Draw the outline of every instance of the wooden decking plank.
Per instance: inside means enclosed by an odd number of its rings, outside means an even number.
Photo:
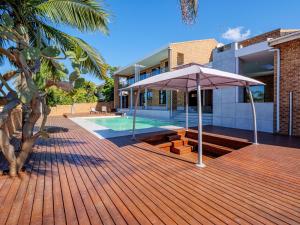
[[[286,222],[294,222],[291,220],[288,219],[290,218],[285,218],[281,217],[281,215],[279,214],[277,214],[275,215],[283,220],[286,220]],[[259,205],[253,205],[253,203],[249,201],[248,202],[249,204],[255,207],[257,207],[260,209],[255,211],[257,212],[255,213],[260,213],[260,210],[264,208],[260,207],[257,206]],[[267,217],[273,219],[277,218],[275,217],[271,217],[267,214],[264,215]],[[271,213],[274,214],[274,212],[272,211],[267,211],[267,213]],[[209,177],[207,176],[203,177],[205,178]],[[297,219],[295,216],[293,219]],[[218,185],[222,185],[221,183]],[[242,199],[240,200],[244,200],[246,199]],[[159,166],[158,164],[157,166]],[[198,175],[200,175],[199,173]],[[274,209],[273,207],[272,209]],[[281,222],[283,222],[282,220]],[[201,180],[202,182],[202,179]]]
[[[105,173],[103,169],[100,169],[101,165],[99,167],[95,167],[96,170],[97,168],[98,173],[100,176],[96,176],[99,178],[101,176],[103,180],[105,184],[104,187],[109,188],[111,188],[114,193],[119,197],[124,204],[130,208],[131,212],[134,216],[134,217],[131,217],[129,212],[129,215],[128,212],[124,214],[124,217],[128,217],[130,223],[135,222],[133,221],[137,220],[142,224],[146,224],[150,222],[147,219],[140,211],[125,194],[122,190],[118,188],[118,187],[109,176],[109,175]]]
[[[187,224],[232,223],[247,224],[300,224],[300,215],[300,151],[292,148],[273,147],[266,145],[250,146],[210,161],[206,169],[199,169],[190,163],[163,155],[156,149],[152,151],[143,151],[151,149],[151,145],[141,142],[134,142],[125,137],[101,140],[69,120],[61,117],[50,117],[47,126],[64,126],[70,131],[51,134],[51,138],[47,140],[40,140],[30,158],[30,167],[28,173],[21,178],[12,179],[7,176],[0,177],[0,224],[69,224],[164,224]],[[6,162],[0,157],[0,166],[5,166]]]
[[[99,182],[103,188],[104,191],[108,194],[112,201],[116,206],[119,211],[125,219],[129,224],[138,224],[137,220],[135,218],[131,213],[126,206],[119,197],[111,188],[109,184],[104,178],[104,177],[99,174],[96,167],[90,167],[91,170],[96,177]],[[117,223],[123,223],[122,220],[121,221],[117,221]],[[99,185],[98,189],[100,187]]]
[[[74,181],[72,183],[77,186],[76,192],[80,193],[81,198],[80,202],[82,198],[82,201],[84,205],[80,206],[86,208],[84,209],[78,209],[81,210],[86,210],[86,215],[89,219],[91,224],[103,224],[100,218],[92,200],[83,181],[82,180],[81,176],[77,169],[77,164],[75,160],[74,162],[73,155],[75,154],[69,140],[67,140],[67,138],[63,136],[66,140],[67,142],[63,149],[62,147],[62,153],[67,159],[67,163],[66,165],[71,168],[72,174],[68,174],[68,179],[74,177]],[[82,224],[88,223],[83,221],[82,220],[83,223]],[[82,215],[77,216],[81,218]],[[86,217],[85,220],[87,219]]]
[[[180,207],[184,210],[186,208],[184,207]],[[117,168],[120,166],[115,166]],[[120,160],[118,161],[123,161],[121,160]],[[121,170],[124,171],[124,170],[125,169]],[[206,220],[206,222],[207,222],[207,221]],[[219,222],[220,222],[220,221],[219,220]]]
[[[51,151],[51,140],[50,138],[46,140],[45,141],[46,148],[45,165],[45,180],[44,197],[43,204],[44,202],[43,209],[43,224],[54,224],[54,204],[53,193],[52,188],[53,190],[52,171],[52,165],[51,154],[53,154]]]
[[[184,191],[189,189],[182,189],[183,192],[182,193],[186,192]],[[192,197],[192,194],[189,198],[190,201]],[[156,180],[154,177],[152,180]],[[176,184],[173,186],[176,187]],[[154,164],[153,166],[155,166]],[[177,191],[178,191],[178,190],[177,189]],[[171,190],[171,192],[172,192],[172,191]],[[179,192],[180,192],[180,191],[179,190]],[[201,197],[200,198],[201,200]],[[209,203],[210,203],[210,202],[209,201]],[[234,216],[234,218],[235,218],[235,217]]]
[[[286,222],[292,222],[290,223],[294,222],[285,218],[285,220],[289,220]],[[282,217],[278,214],[276,214],[277,217]],[[273,211],[268,212],[271,213],[273,213]],[[204,178],[205,178],[209,176],[205,176]],[[295,216],[294,219],[297,219]],[[201,175],[199,174],[201,173],[197,174],[197,175]],[[201,178],[198,179],[203,180]],[[255,205],[256,207],[259,205]],[[250,204],[252,203],[250,202],[249,202]],[[215,180],[217,180],[216,178]],[[272,209],[274,209],[273,207]],[[220,182],[220,184],[221,184],[221,183]],[[261,208],[260,207],[260,209],[261,209]],[[276,209],[275,210],[276,212]],[[280,211],[279,210],[279,212],[280,212]],[[293,217],[293,216],[292,215],[292,217]]]
[[[146,195],[144,199],[144,197],[141,197],[141,200],[146,204],[142,204],[138,206],[143,206],[142,209],[143,213],[149,217],[151,216],[150,213],[152,214],[152,212],[148,209],[144,207],[146,205],[153,209],[152,210],[153,212],[160,216],[161,219],[165,220],[165,222],[169,224],[173,222],[170,219],[170,217],[164,217],[167,215],[162,214],[160,208],[157,208],[154,203],[150,201],[144,201],[146,200],[145,198],[149,199]],[[130,198],[134,199],[135,201],[136,205],[137,204],[136,202],[140,202],[140,200],[136,198],[132,194],[132,189],[129,188],[129,186],[132,188],[134,188],[134,186],[129,184],[125,179],[121,179],[116,172],[116,168],[108,170],[106,168],[107,174],[115,174],[125,185],[120,186],[121,189],[127,193],[131,193]],[[144,195],[143,192],[137,189],[135,189],[138,193],[137,196]],[[158,222],[156,218],[154,218],[150,219],[151,222],[156,223]],[[115,181],[119,184],[121,183],[119,181]],[[159,202],[159,199],[156,199],[156,204],[158,200]],[[164,207],[169,207],[166,205],[164,205]],[[152,197],[151,195],[153,202],[153,194]],[[115,178],[115,177],[116,176],[112,177]]]
[[[25,197],[23,201],[23,203],[21,211],[19,217],[18,224],[30,224],[31,217],[31,213],[33,208],[34,199],[36,192],[36,188],[38,175],[40,160],[42,154],[39,154],[35,149],[34,151],[34,155],[36,155],[35,158],[34,163],[32,167],[32,171],[30,175],[30,178]]]
[[[34,156],[30,158],[29,162],[29,166],[26,171],[27,172],[22,174],[21,173],[20,178],[22,182],[11,209],[10,211],[10,215],[8,215],[8,220],[7,218],[6,224],[12,225],[16,224],[14,225],[18,224],[20,212],[21,212],[26,194],[28,188],[31,175],[33,166],[34,164],[38,163],[37,156],[37,154],[34,154]],[[0,215],[4,216],[2,211]],[[1,222],[0,222],[1,225],[3,223]]]
[[[103,203],[112,217],[116,224],[126,224],[125,220],[119,212],[118,208],[115,206],[113,202],[107,194],[105,190],[103,189],[102,185],[98,180],[91,169],[88,164],[87,164],[83,161],[81,161],[80,156],[76,156],[76,157],[81,163],[81,170],[80,170],[82,177],[84,173],[88,174],[88,176],[91,182],[94,186],[97,193]],[[84,172],[82,172],[82,169],[84,169]]]
[[[78,224],[78,219],[77,217],[75,208],[71,193],[68,182],[63,162],[63,160],[59,152],[60,152],[61,145],[59,137],[57,137],[55,143],[57,146],[55,149],[55,154],[57,162],[59,178],[61,187],[63,201],[66,220],[67,224],[74,224],[74,225]],[[56,137],[56,135],[53,136]]]
[[[156,167],[160,165],[159,164],[154,166],[153,164],[153,168],[158,168]],[[258,212],[258,211],[257,210],[257,212]]]
[[[45,156],[46,152],[44,147],[40,148],[39,149],[39,153],[41,156],[39,166],[37,173],[37,181],[33,203],[31,214],[31,219],[30,224],[37,225],[38,225],[43,223],[43,208],[44,202],[43,204],[44,196],[43,198],[44,193],[45,169],[46,169],[45,164]]]

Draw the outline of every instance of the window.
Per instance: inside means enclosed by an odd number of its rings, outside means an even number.
[[[148,90],[147,93],[147,100],[152,100],[153,94],[151,90]]]
[[[166,104],[166,91],[162,90],[160,90],[159,93],[159,104]]]
[[[182,53],[177,53],[177,65],[183,65],[184,63],[184,54]]]
[[[250,90],[252,93],[253,98],[254,102],[273,102],[274,88],[274,76],[272,75],[266,75],[268,76],[254,77],[254,78],[266,84],[267,85],[262,85],[252,86],[251,85]],[[245,88],[240,87],[239,90],[239,102],[248,102],[250,101],[247,93]]]
[[[260,85],[256,86],[250,86],[249,88],[252,94],[254,102],[265,102],[265,89],[263,85]],[[244,88],[244,102],[250,102],[248,95],[246,91],[246,88]]]

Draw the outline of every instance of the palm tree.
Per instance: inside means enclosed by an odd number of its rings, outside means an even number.
[[[183,21],[188,24],[194,23],[197,16],[198,10],[198,0],[180,0],[181,12]]]
[[[3,0],[0,3],[0,62],[6,57],[9,61],[16,69],[0,75],[0,92],[2,95],[1,100],[7,103],[0,115],[0,142],[1,148],[10,165],[10,174],[15,175],[22,167],[32,149],[32,147],[38,137],[45,134],[44,127],[49,110],[46,104],[45,97],[45,93],[39,88],[35,82],[41,73],[39,72],[42,64],[44,69],[48,67],[48,71],[63,70],[57,60],[64,54],[63,58],[69,57],[74,52],[80,52],[83,57],[74,63],[78,74],[83,70],[101,78],[105,77],[105,64],[102,58],[94,49],[81,39],[70,35],[58,29],[60,25],[66,25],[81,32],[94,31],[99,31],[105,34],[108,32],[108,14],[99,3],[94,0]],[[5,130],[5,122],[7,117],[9,117],[11,110],[20,104],[22,107],[22,137],[20,153],[17,158],[14,152],[14,148],[9,144],[8,136]],[[41,128],[39,132],[34,133],[34,126],[43,113],[43,119]],[[18,81],[17,90],[12,89],[7,81],[12,79],[14,77]],[[6,87],[6,92],[1,88]]]

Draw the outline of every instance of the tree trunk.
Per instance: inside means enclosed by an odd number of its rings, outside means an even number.
[[[34,97],[33,97],[30,105],[24,105],[23,108],[23,121],[22,136],[21,147],[21,151],[17,158],[17,168],[18,172],[21,170],[25,162],[32,150],[32,148],[35,142],[39,135],[40,134],[33,135],[34,127],[41,115],[41,98],[37,92]]]

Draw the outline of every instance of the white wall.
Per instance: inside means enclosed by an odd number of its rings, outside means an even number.
[[[253,129],[253,125],[251,105],[248,103],[237,103],[237,95],[238,93],[237,88],[227,88],[225,89],[214,90],[213,95],[213,125],[218,126],[251,130]],[[255,105],[257,116],[257,125],[259,131],[269,132],[273,132],[273,103],[255,103]]]
[[[234,128],[253,130],[252,114],[251,105],[248,103],[238,103],[238,88],[234,87],[230,88],[215,90],[213,92],[213,125]],[[228,49],[222,52],[219,52],[215,50],[213,52],[213,58],[212,67],[218,69],[226,71],[236,73],[236,53],[238,52],[245,53],[245,51],[241,49],[237,50],[237,44],[231,44],[231,49]],[[257,103],[255,104],[257,115],[257,125],[259,131],[269,132],[273,132],[273,103]],[[264,46],[256,45],[259,47],[265,47]]]

